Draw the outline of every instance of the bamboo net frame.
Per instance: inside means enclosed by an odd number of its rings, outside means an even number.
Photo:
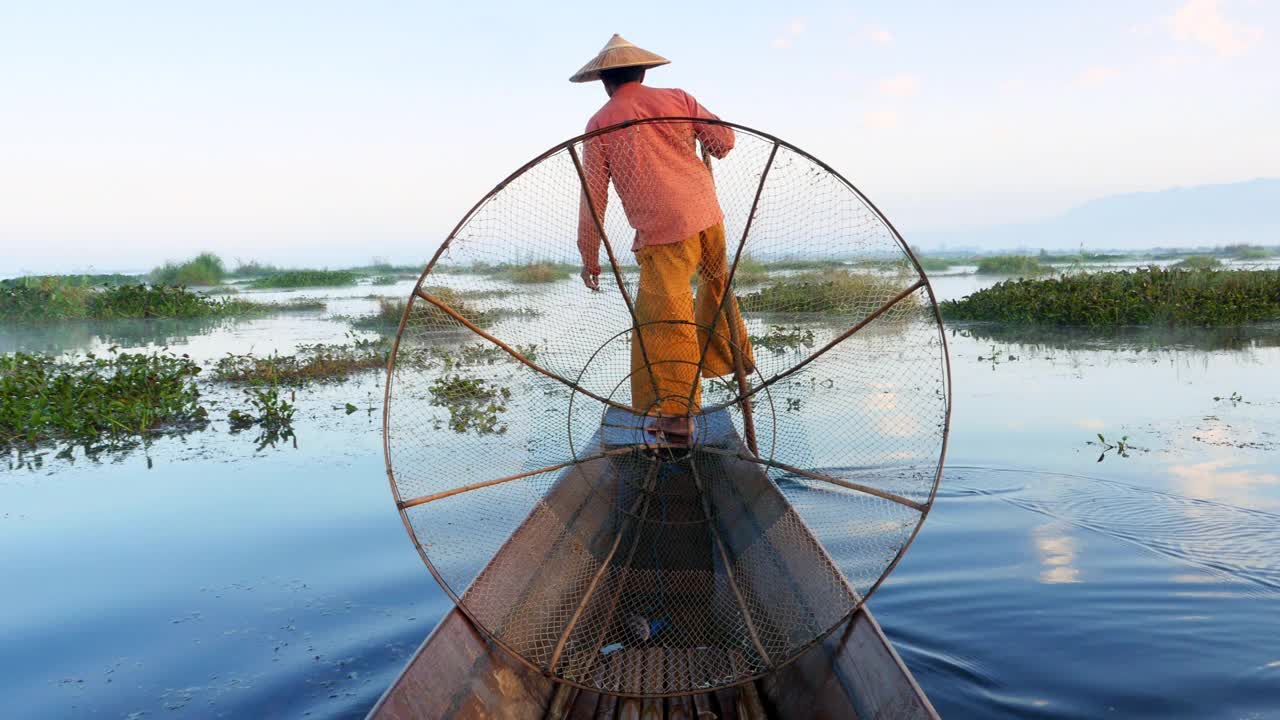
[[[656,117],[607,128],[562,142],[513,172],[469,211],[434,253],[405,304],[389,361],[383,419],[387,474],[404,524],[432,575],[477,627],[525,663],[574,686],[622,695],[677,695],[761,676],[791,661],[855,612],[899,562],[930,511],[942,472],[950,423],[951,388],[946,339],[931,285],[908,245],[875,205],[831,167],[777,137],[730,122]],[[724,219],[725,258],[700,268],[699,282],[724,283],[705,325],[680,310],[653,321],[653,288],[617,244],[634,233],[626,208],[646,193],[662,193],[645,164],[647,142],[687,142],[691,155],[698,147]],[[696,428],[692,449],[677,448],[647,429],[654,406],[638,407],[631,391],[647,384],[658,397],[681,395]],[[565,267],[578,263],[575,238],[597,235],[614,290],[590,295]],[[709,128],[735,137],[733,150],[714,162],[707,154]],[[693,356],[672,357],[671,328],[698,337]],[[711,378],[712,343],[721,343],[733,361]],[[671,390],[668,376],[684,367],[698,380]],[[653,667],[653,658],[678,657],[680,674]],[[678,290],[663,299],[675,308],[693,300]],[[603,171],[608,195],[597,195]]]

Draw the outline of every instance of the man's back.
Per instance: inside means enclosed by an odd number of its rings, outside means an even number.
[[[621,199],[628,219],[637,232],[633,248],[673,243],[721,222],[723,218],[710,173],[695,153],[695,137],[716,157],[722,157],[734,147],[734,132],[726,126],[684,122],[645,124],[608,133],[586,141],[584,162],[593,203],[598,213],[603,213],[610,179]],[[636,81],[619,86],[604,106],[588,121],[588,132],[630,120],[659,117],[716,118],[682,90],[647,87]],[[598,242],[588,215],[579,235],[589,246]]]

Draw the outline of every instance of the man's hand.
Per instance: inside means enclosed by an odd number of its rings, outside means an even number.
[[[584,266],[581,271],[580,276],[585,286],[590,290],[598,292],[599,290],[599,270],[593,272]]]

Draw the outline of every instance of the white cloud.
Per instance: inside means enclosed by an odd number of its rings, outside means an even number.
[[[902,73],[881,81],[878,86],[879,93],[892,97],[905,98],[914,96],[919,92],[920,82],[919,78],[910,74]]]
[[[887,29],[881,28],[872,28],[867,32],[872,42],[878,45],[887,46],[892,45],[894,40],[892,35]]]
[[[1109,80],[1119,74],[1119,70],[1113,67],[1103,66],[1093,66],[1083,71],[1077,76],[1076,81],[1078,84],[1091,87],[1101,85]]]
[[[796,39],[806,31],[806,21],[802,18],[794,18],[778,37],[772,43],[773,47],[779,49],[787,49],[791,47]]]
[[[1220,0],[1189,0],[1167,19],[1169,29],[1175,39],[1195,43],[1213,50],[1220,56],[1231,57],[1243,54],[1260,41],[1263,35],[1262,28],[1249,26],[1227,19],[1220,11]]]
[[[896,111],[890,110],[882,110],[878,111],[868,111],[863,114],[863,122],[864,126],[870,129],[884,130],[896,128],[898,121],[898,115]]]

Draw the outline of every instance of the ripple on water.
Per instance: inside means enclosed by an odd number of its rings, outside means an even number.
[[[1280,514],[1185,496],[1111,480],[1053,473],[1035,473],[1037,480],[1011,492],[1006,488],[992,491],[966,485],[966,472],[959,470],[943,484],[951,491],[1000,496],[1006,502],[1183,562],[1190,563],[1227,578],[1249,583],[1254,591],[1270,595],[1280,595]]]

